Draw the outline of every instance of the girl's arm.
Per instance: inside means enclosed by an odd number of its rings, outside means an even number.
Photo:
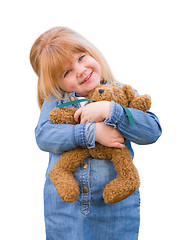
[[[107,125],[113,126],[121,134],[128,140],[138,144],[149,144],[154,143],[158,139],[162,132],[160,124],[158,119],[155,114],[149,111],[145,113],[142,111],[136,109],[130,108],[129,109],[132,115],[134,120],[134,124],[130,126],[128,118],[125,111],[121,105],[114,102],[100,101],[102,102],[97,102],[89,104],[82,108],[77,111],[74,116],[74,117],[77,122],[78,117],[81,116],[81,123],[90,122],[99,122],[103,121]],[[100,137],[105,139],[103,135]]]
[[[37,144],[41,150],[54,153],[58,153],[69,150],[75,148],[79,146],[83,147],[92,148],[95,146],[95,123],[84,123],[75,125],[65,124],[52,124],[49,119],[49,114],[58,104],[57,102],[45,101],[42,108],[38,124],[35,130],[35,135]]]
[[[112,101],[111,104],[111,109],[109,117],[105,119],[104,123],[108,125],[113,126],[117,129],[119,133],[123,135],[126,139],[135,143],[143,145],[146,144],[150,144],[156,142],[157,140],[160,136],[162,132],[162,130],[158,119],[156,115],[149,111],[145,113],[142,111],[136,109],[130,108],[128,108],[130,111],[132,115],[134,120],[134,124],[130,126],[128,117],[122,106]]]

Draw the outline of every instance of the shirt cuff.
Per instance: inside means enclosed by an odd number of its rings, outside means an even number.
[[[117,125],[121,123],[125,117],[125,113],[123,107],[119,104],[113,101],[111,101],[111,105],[110,116],[104,120],[104,123],[107,125],[113,126],[113,127],[117,128]]]
[[[82,147],[90,148],[94,148],[95,146],[95,123],[84,123],[80,124],[74,125],[73,137],[76,145]]]
[[[87,148],[94,148],[95,146],[95,135],[96,129],[95,125],[96,126],[94,122],[90,123],[86,123],[85,130],[86,142]]]

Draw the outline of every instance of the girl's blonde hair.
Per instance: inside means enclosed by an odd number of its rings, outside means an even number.
[[[85,52],[89,54],[97,61],[98,61],[101,67],[101,79],[105,82],[114,82],[115,80],[107,63],[102,55],[90,42],[80,35],[74,31],[68,28],[64,27],[57,27],[51,29],[40,35],[33,45],[30,52],[30,61],[33,68],[38,77],[38,102],[40,109],[45,99],[49,99],[49,97],[54,95],[58,98],[62,99],[63,92],[58,85],[57,76],[62,76],[65,70],[64,67],[67,63],[71,63],[74,53]]]

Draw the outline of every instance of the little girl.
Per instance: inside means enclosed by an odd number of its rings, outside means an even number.
[[[126,117],[126,113],[120,104],[105,101],[88,104],[82,107],[76,104],[71,107],[79,108],[74,115],[76,121],[80,117],[82,123],[77,125],[63,124],[52,124],[49,120],[49,112],[58,105],[69,101],[73,101],[79,97],[87,97],[88,92],[100,84],[117,83],[114,78],[105,60],[99,51],[89,42],[84,38],[75,32],[67,28],[61,27],[57,27],[49,30],[43,34],[37,39],[32,47],[30,55],[30,59],[32,66],[38,77],[38,101],[41,112],[38,124],[35,130],[36,140],[38,145],[41,150],[49,152],[49,163],[46,175],[46,180],[44,188],[44,208],[46,232],[46,239],[51,240],[137,240],[138,236],[140,219],[140,201],[139,190],[123,201],[113,204],[106,204],[102,197],[103,190],[107,183],[108,183],[117,176],[112,162],[107,160],[94,159],[91,157],[85,159],[83,165],[79,167],[75,173],[75,177],[79,184],[80,188],[80,192],[79,199],[74,203],[68,203],[63,201],[59,196],[55,188],[48,175],[50,171],[63,152],[79,147],[93,148],[97,142],[109,147],[113,147],[122,148],[126,146],[133,157],[133,152],[130,141],[139,144],[150,144],[155,142],[161,134],[161,128],[157,117],[149,111],[145,113],[138,110],[129,108],[134,119],[134,123],[131,127]]]

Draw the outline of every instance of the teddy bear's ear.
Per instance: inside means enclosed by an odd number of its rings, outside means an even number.
[[[135,96],[135,93],[131,86],[127,85],[124,85],[122,88],[126,95],[129,102],[131,102]]]

